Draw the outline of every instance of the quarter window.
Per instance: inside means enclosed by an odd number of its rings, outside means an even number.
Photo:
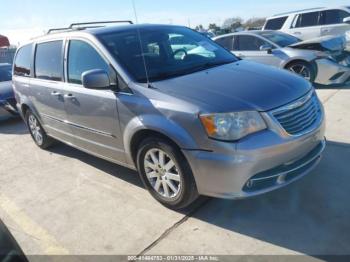
[[[308,13],[300,14],[298,17],[295,27],[307,27],[319,25],[319,20],[320,12],[312,12]]]
[[[26,45],[19,49],[15,59],[14,70],[14,75],[20,76],[29,77],[31,73],[31,67],[32,49],[32,45]]]
[[[343,10],[339,10],[335,9],[336,10],[327,10],[322,12],[322,24],[326,25],[333,24],[338,24],[343,23],[343,19],[350,16],[350,14],[347,12]]]
[[[260,51],[260,47],[265,44],[266,44],[266,42],[254,36],[246,35],[242,35],[238,36],[237,46],[237,50],[244,51]]]
[[[35,59],[35,74],[36,78],[55,81],[63,81],[63,48],[62,50],[63,41],[53,41],[51,42],[42,43],[37,45]]]
[[[216,40],[214,41],[217,43],[227,49],[231,51],[233,50],[233,41],[234,37],[232,36],[226,36],[228,37],[223,37]]]
[[[109,73],[109,66],[96,50],[89,44],[83,41],[77,40],[71,40],[69,45],[68,62],[68,79],[69,83],[82,84],[81,77],[84,72],[95,69],[102,69]]]
[[[285,17],[281,17],[267,20],[266,24],[265,25],[264,30],[280,30],[283,26],[288,17],[286,15]]]

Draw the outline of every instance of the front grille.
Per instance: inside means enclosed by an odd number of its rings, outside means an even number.
[[[292,104],[282,109],[273,112],[273,115],[279,123],[285,130],[288,134],[293,135],[298,135],[309,131],[312,126],[317,122],[318,122],[322,114],[320,105],[318,99],[314,93],[312,93]]]

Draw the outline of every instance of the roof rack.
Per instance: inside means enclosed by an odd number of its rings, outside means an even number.
[[[129,20],[120,20],[116,21],[101,21],[93,22],[75,23],[71,24],[69,27],[65,28],[53,28],[48,30],[47,34],[50,34],[54,32],[68,31],[77,30],[84,30],[90,28],[96,28],[105,27],[101,24],[105,24],[124,23],[133,24],[133,22]]]

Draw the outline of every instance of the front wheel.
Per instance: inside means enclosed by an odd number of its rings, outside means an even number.
[[[28,128],[31,135],[36,145],[43,149],[45,149],[52,145],[54,141],[54,139],[48,136],[47,135],[45,131],[42,127],[39,121],[35,115],[29,110],[28,110],[25,117]]]
[[[143,141],[139,148],[137,158],[137,163],[140,176],[145,186],[154,198],[166,207],[173,209],[182,209],[189,206],[191,204],[198,198],[198,194],[191,168],[179,149],[164,139],[155,137],[153,138],[149,138]]]
[[[293,62],[288,65],[287,65],[286,69],[304,78],[304,79],[313,83],[314,82],[316,77],[316,73],[315,70],[311,64],[303,61],[295,61],[297,62]]]

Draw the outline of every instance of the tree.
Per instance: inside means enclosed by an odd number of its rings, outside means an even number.
[[[257,18],[253,17],[255,18],[251,18],[247,20],[244,24],[245,27],[248,28],[259,28],[263,27],[264,24],[266,20],[266,18]]]
[[[196,26],[195,29],[197,31],[204,31],[204,29],[203,25],[199,24],[201,25]]]
[[[215,32],[220,30],[220,27],[218,26],[214,23],[210,24],[209,23],[208,29],[214,31]]]
[[[241,27],[242,27],[243,19],[239,17],[231,17],[233,18],[228,18],[224,21],[223,26],[222,24],[223,29],[230,29],[231,31],[235,31]]]

